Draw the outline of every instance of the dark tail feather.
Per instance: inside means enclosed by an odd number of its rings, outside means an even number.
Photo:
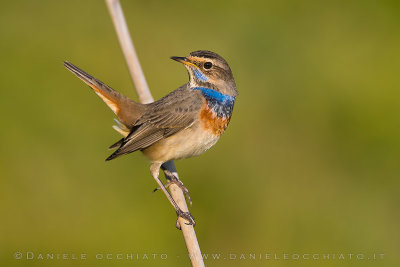
[[[120,155],[117,155],[114,153],[112,154],[107,158],[106,159],[105,161],[109,161],[113,159],[114,159]]]
[[[92,76],[71,63],[65,61],[64,66],[73,73],[84,82],[92,88],[95,92],[113,111],[118,117],[119,121],[123,124],[128,128],[132,127],[139,117],[140,118],[146,109],[146,105],[141,104],[133,101],[127,97],[121,94]]]
[[[124,138],[121,139],[115,143],[110,146],[109,149],[113,149],[121,146],[124,140]]]
[[[123,155],[128,154],[126,153],[120,153],[121,147],[118,149],[112,154],[107,158],[106,159],[105,161],[109,161]]]

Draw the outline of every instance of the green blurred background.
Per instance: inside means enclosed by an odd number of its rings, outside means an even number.
[[[217,52],[228,60],[236,79],[239,95],[230,127],[217,146],[200,157],[176,162],[181,177],[190,190],[194,204],[191,210],[197,222],[196,231],[203,253],[222,253],[221,260],[206,260],[207,266],[398,266],[400,245],[400,89],[400,5],[397,1],[121,1],[145,73],[154,97],[158,99],[187,81],[186,70],[169,56],[183,56],[194,50],[205,49]],[[0,14],[1,88],[0,175],[0,257],[2,266],[95,266],[100,265],[189,266],[182,234],[175,229],[175,213],[162,193],[150,193],[156,185],[149,173],[149,164],[139,152],[105,164],[104,160],[111,152],[106,148],[120,137],[111,127],[113,114],[91,90],[62,66],[63,59],[72,62],[126,95],[137,99],[104,1],[2,1]],[[364,253],[368,258],[374,253],[385,253],[383,260],[303,260],[249,260],[249,253],[264,254],[325,253]],[[48,253],[87,254],[87,260],[27,260],[25,252]],[[152,255],[158,253],[156,260],[95,260],[97,253]],[[24,252],[22,260],[14,260],[14,252]],[[237,260],[222,259],[230,253],[237,255]],[[160,253],[168,254],[168,260],[160,260]],[[242,252],[247,259],[238,260]]]

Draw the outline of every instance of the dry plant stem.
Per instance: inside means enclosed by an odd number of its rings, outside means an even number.
[[[146,81],[136,53],[133,44],[119,0],[106,0],[107,5],[117,33],[131,76],[141,103],[149,103],[154,101],[151,94]],[[202,258],[200,249],[193,226],[186,224],[186,220],[180,217],[179,216],[178,221],[181,227],[192,265],[192,266],[197,267],[205,266]],[[182,211],[187,212],[188,208],[186,203],[184,194],[179,186],[172,184],[169,188],[173,198]],[[167,179],[170,179],[167,174],[168,172],[178,176],[173,160],[163,164],[162,168],[165,172]]]
[[[185,241],[192,264],[192,266],[198,267],[205,266],[204,264],[199,245],[193,225],[187,225],[185,219],[178,217],[178,221],[180,225]],[[189,212],[188,208],[183,191],[180,187],[172,183],[169,188],[173,198],[177,204],[184,212]],[[168,176],[168,172],[178,177],[177,171],[173,161],[168,161],[162,165],[162,169],[167,171],[164,172],[166,176]]]
[[[121,47],[123,52],[134,84],[140,101],[142,103],[149,103],[154,101],[152,97],[144,75],[137,55],[131,38],[129,32],[123,12],[120,4],[118,0],[106,0],[107,5],[120,42]]]

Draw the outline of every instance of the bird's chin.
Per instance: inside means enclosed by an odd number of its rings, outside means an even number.
[[[199,87],[199,85],[194,79],[190,79],[189,84],[191,89],[192,88]]]

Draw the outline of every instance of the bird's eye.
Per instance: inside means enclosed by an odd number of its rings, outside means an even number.
[[[210,69],[212,67],[212,63],[211,62],[208,62],[204,63],[204,68],[206,69]]]

